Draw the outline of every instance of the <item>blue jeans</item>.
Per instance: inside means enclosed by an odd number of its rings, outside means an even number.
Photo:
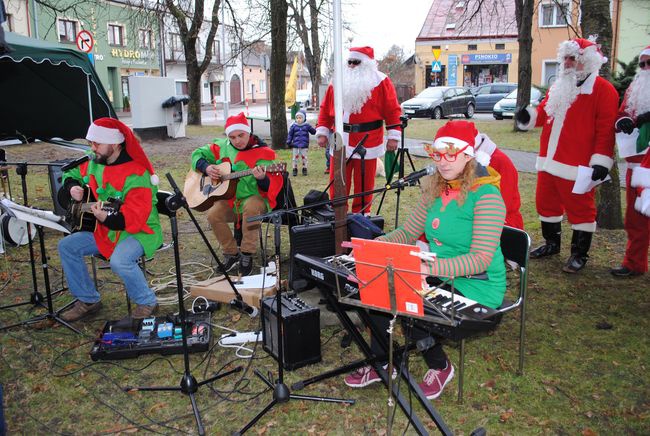
[[[73,296],[85,303],[94,303],[100,301],[100,296],[90,275],[84,260],[85,256],[95,255],[99,253],[93,234],[89,232],[76,232],[59,241],[58,248],[64,273],[70,290]],[[110,259],[110,267],[122,280],[130,299],[139,305],[155,305],[157,300],[155,295],[148,285],[144,273],[137,263],[144,252],[142,245],[134,238],[128,237],[117,245]]]

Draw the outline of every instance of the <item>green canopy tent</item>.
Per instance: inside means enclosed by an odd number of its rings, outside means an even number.
[[[6,42],[15,50],[0,56],[0,139],[19,139],[24,142],[31,142],[36,139],[47,140],[54,138],[69,140],[85,137],[88,127],[94,119],[109,116],[117,118],[115,112],[95,70],[87,55],[68,45],[47,42],[6,32]]]

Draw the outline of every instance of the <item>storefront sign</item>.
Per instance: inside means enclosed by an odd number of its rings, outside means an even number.
[[[458,57],[455,55],[448,55],[448,86],[457,86],[457,69]]]
[[[113,48],[110,52],[112,57],[121,58],[121,64],[126,66],[127,65],[146,65],[151,62],[155,59],[155,52],[150,50],[134,50]]]
[[[463,54],[461,60],[462,64],[506,64],[511,63],[512,59],[512,54],[508,53],[501,53],[499,54]]]

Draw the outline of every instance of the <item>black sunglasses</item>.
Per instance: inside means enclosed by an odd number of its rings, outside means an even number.
[[[650,67],[650,61],[642,61],[637,65],[642,69],[646,67],[646,66]]]
[[[359,60],[349,60],[347,61],[348,65],[356,65],[354,66],[360,65],[361,61]]]

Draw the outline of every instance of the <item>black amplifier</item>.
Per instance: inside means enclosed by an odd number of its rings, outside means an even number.
[[[281,308],[283,320],[282,336],[283,346],[283,353],[282,364],[285,369],[292,370],[321,361],[320,326],[320,310],[310,306],[295,295],[281,294]],[[278,361],[278,343],[276,297],[270,296],[262,299],[262,318],[263,348]]]

